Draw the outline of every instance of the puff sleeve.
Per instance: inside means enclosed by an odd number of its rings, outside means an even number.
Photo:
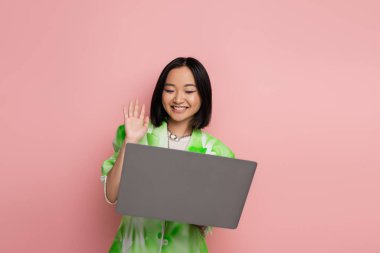
[[[235,158],[235,155],[232,150],[221,141],[219,140],[217,140],[214,144],[212,150],[216,155],[225,157],[230,158]]]
[[[216,154],[214,155],[230,158],[235,158],[235,155],[232,150],[221,141],[218,139],[217,138],[213,145],[212,149],[212,153]],[[212,232],[213,227],[211,226],[207,226],[204,230],[204,235],[206,236],[213,233]]]
[[[106,202],[113,205],[117,203],[117,201],[113,203],[108,200],[106,193],[106,184],[107,176],[110,170],[111,170],[115,163],[117,158],[118,158],[119,152],[123,144],[123,142],[125,138],[125,132],[124,125],[120,125],[117,129],[115,137],[112,144],[113,144],[114,153],[108,158],[104,160],[101,166],[101,174],[100,179],[103,183],[104,190],[104,194]]]

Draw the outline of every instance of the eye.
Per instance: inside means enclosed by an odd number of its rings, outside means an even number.
[[[188,94],[196,92],[197,91],[186,91],[187,94],[188,92]]]
[[[171,90],[165,90],[167,89],[163,90],[168,93],[171,93],[175,91]]]

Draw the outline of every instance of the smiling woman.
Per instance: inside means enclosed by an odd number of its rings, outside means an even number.
[[[145,105],[143,104],[140,111],[138,100],[132,101],[124,109],[124,124],[118,127],[113,143],[114,149],[114,154],[104,161],[101,168],[105,199],[109,203],[114,205],[117,201],[117,194],[119,187],[123,158],[126,151],[126,143],[136,143],[155,146],[234,158],[234,153],[218,139],[201,130],[209,124],[211,118],[212,102],[211,84],[206,70],[199,61],[190,57],[186,58],[180,57],[170,62],[163,70],[158,80],[152,97],[150,114],[151,122],[145,114]],[[195,252],[204,253],[208,252],[206,244],[205,237],[212,228],[177,222],[138,217],[124,216],[109,251],[113,253],[129,252],[134,253],[165,252],[170,253],[191,253]]]

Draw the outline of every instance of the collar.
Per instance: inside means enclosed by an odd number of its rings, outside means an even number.
[[[150,145],[167,148],[168,141],[167,122],[163,120],[161,126],[157,127],[152,126],[150,136],[148,132],[148,141],[149,145]],[[189,143],[186,149],[188,151],[198,152],[201,153],[205,153],[206,149],[203,148],[202,141],[202,131],[199,129],[193,129],[190,139]]]

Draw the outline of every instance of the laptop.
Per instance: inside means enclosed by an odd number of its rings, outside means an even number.
[[[257,165],[254,161],[223,157],[180,150],[131,143],[127,143],[126,146],[118,195],[118,201],[116,205],[116,211],[123,215],[158,219],[198,225],[235,229],[238,225]]]

